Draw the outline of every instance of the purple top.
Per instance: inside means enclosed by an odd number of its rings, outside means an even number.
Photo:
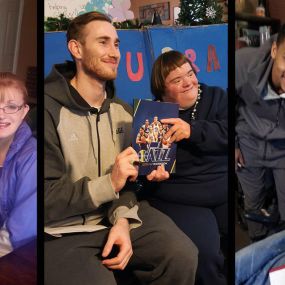
[[[36,236],[37,230],[37,166],[37,160],[36,139],[33,137],[30,129],[26,122],[23,122],[18,129],[15,135],[4,162],[0,179],[0,226],[1,228],[5,222],[8,233],[9,232],[10,241],[13,247],[16,248],[28,242]]]

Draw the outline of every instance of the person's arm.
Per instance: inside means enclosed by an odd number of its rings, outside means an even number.
[[[142,223],[142,222],[137,215],[137,213],[139,206],[135,192],[136,192],[136,184],[133,182],[127,182],[124,188],[120,193],[120,199],[112,200],[114,201],[109,202],[107,206],[108,206],[107,216],[109,220],[109,222],[113,225],[115,225],[118,219],[122,218],[126,218],[128,220],[130,228],[131,229],[139,227]]]
[[[9,239],[13,249],[17,248],[23,245],[28,242],[37,235],[37,164],[36,151],[34,151],[25,159],[21,158],[21,160],[17,169],[17,180],[15,188],[15,199],[13,203],[13,207],[6,221],[5,222],[7,231],[9,234]]]
[[[237,169],[245,166],[245,163],[243,155],[240,149],[239,142],[239,138],[237,132],[235,134],[235,170],[237,170]],[[235,92],[236,96],[235,113],[236,123],[239,117],[239,107],[241,103],[239,96],[239,90],[236,89]]]
[[[245,167],[245,164],[243,156],[241,151],[240,148],[235,148],[235,169],[237,170],[238,168]]]
[[[191,125],[179,118],[175,119],[166,119],[160,120],[164,123],[171,124],[172,126],[166,134],[165,139],[170,137],[170,143],[174,142],[182,141],[181,143],[195,146],[197,149],[206,153],[217,154],[226,154],[228,145],[228,116],[227,112],[228,100],[226,92],[219,88],[216,88],[213,95],[215,99],[211,103],[208,111],[207,119],[195,120],[191,122]]]
[[[119,154],[112,169],[112,173],[91,180],[90,178],[84,177],[74,182],[69,177],[57,132],[55,123],[47,111],[45,114],[45,200],[45,222],[48,223],[58,221],[68,217],[84,214],[90,212],[106,203],[119,199],[118,192],[122,190],[126,183],[127,179],[134,180],[137,175],[137,171],[130,161],[138,160],[137,155],[133,149],[129,148]],[[135,214],[134,218],[140,221]],[[121,207],[123,203],[118,202]]]
[[[191,124],[191,134],[188,140],[189,143],[194,145],[200,150],[204,152],[215,154],[226,154],[228,151],[228,111],[228,98],[226,92],[219,88],[214,91],[215,93],[211,95],[218,98],[213,100],[209,112],[209,114],[205,120],[194,120]]]
[[[109,233],[108,238],[103,250],[102,255],[104,259],[101,263],[110,269],[123,270],[127,265],[133,253],[132,248],[131,240],[129,231],[141,225],[142,221],[132,218],[135,216],[138,209],[137,201],[135,193],[135,187],[136,187],[134,183],[127,183],[126,187],[120,194],[120,199],[111,202],[109,206],[108,216],[110,221],[113,225]],[[169,173],[165,171],[164,166],[162,165],[145,177],[149,181],[161,181],[169,177]],[[113,258],[108,258],[108,256],[111,252],[115,245],[118,247],[118,253]]]
[[[74,216],[90,212],[104,203],[118,198],[118,196],[113,189],[111,183],[110,176],[106,175],[100,178],[95,181],[91,181],[88,177],[84,177],[75,182],[69,177],[56,128],[56,124],[48,112],[45,112],[45,133],[44,140],[45,162],[44,185],[45,191],[44,195],[45,209],[45,223],[53,222],[64,219],[68,217]],[[93,188],[97,190],[93,198],[91,195]]]
[[[107,241],[103,249],[102,256],[104,259],[101,263],[110,269],[115,270],[123,270],[127,265],[133,253],[131,240],[130,237],[130,229],[128,219],[121,218],[117,220],[115,225],[111,229],[109,233]],[[115,245],[118,247],[118,253],[113,257],[108,257]]]
[[[140,135],[138,134],[136,138],[136,144],[141,144],[142,143]]]

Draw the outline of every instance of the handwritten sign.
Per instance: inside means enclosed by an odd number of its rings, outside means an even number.
[[[111,0],[59,0],[46,0],[44,1],[45,5],[45,17],[57,17],[61,14],[65,14],[63,15],[68,18],[73,18],[77,16],[82,13],[84,13],[95,10],[101,12],[107,12],[107,9],[112,2]]]

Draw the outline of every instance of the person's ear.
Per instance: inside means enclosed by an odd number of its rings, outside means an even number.
[[[77,59],[81,59],[82,57],[82,48],[81,43],[73,39],[68,42],[68,48],[70,52],[76,60]]]
[[[25,104],[23,108],[24,112],[23,113],[22,119],[24,119],[25,118],[27,114],[30,109],[29,105],[27,104]]]
[[[274,61],[275,57],[276,59],[277,49],[278,48],[276,42],[274,41],[271,48],[271,56]]]

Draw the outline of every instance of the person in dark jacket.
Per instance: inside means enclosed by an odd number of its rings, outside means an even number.
[[[244,48],[236,52],[236,83],[237,105],[236,132],[236,147],[235,151],[236,161],[237,175],[243,191],[245,195],[245,210],[256,214],[261,213],[265,203],[266,191],[265,185],[266,177],[266,173],[272,174],[277,194],[278,205],[281,221],[285,221],[285,110],[285,25],[283,25],[278,35],[274,36],[258,48]],[[249,235],[252,240],[258,240],[266,236],[268,229],[260,223],[248,222]]]
[[[134,149],[130,147],[132,118],[130,107],[114,96],[114,91],[111,87],[112,80],[116,78],[120,56],[118,35],[110,20],[106,15],[96,12],[91,12],[77,16],[71,21],[67,33],[68,48],[74,59],[74,63],[56,64],[45,82],[45,225],[46,238],[45,243],[45,285],[70,285],[117,284],[113,273],[126,269],[132,271],[139,281],[144,284],[161,285],[183,284],[188,285],[194,284],[197,261],[197,249],[193,243],[169,218],[150,206],[147,202],[137,203],[134,182],[139,172],[134,163],[139,158]],[[165,171],[157,169],[147,178],[158,180],[167,178]]]
[[[33,136],[28,124],[24,120],[30,108],[27,104],[27,90],[22,80],[12,73],[6,72],[0,72],[0,257],[27,243],[36,237],[37,231],[37,167],[37,159],[36,140]]]
[[[198,82],[194,68],[188,58],[178,51],[170,51],[160,55],[153,64],[151,79],[151,88],[156,100],[178,103],[180,107],[179,118],[162,119],[160,122],[173,125],[164,136],[166,140],[170,138],[170,143],[177,142],[176,173],[171,175],[169,179],[159,183],[153,183],[149,185],[147,197],[151,205],[165,213],[174,220],[179,227],[193,240],[199,250],[196,284],[226,284],[226,279],[223,273],[224,259],[220,251],[220,234],[225,240],[227,235],[227,168],[228,162],[227,109],[227,94],[223,89],[216,87],[211,87]]]

